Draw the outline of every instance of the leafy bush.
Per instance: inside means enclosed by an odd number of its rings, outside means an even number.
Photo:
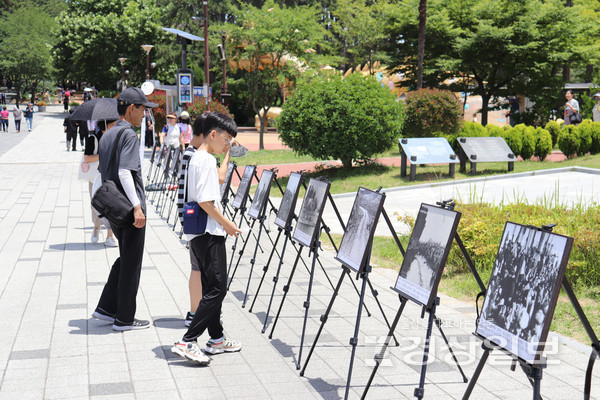
[[[195,99],[194,103],[188,106],[187,110],[192,120],[203,113],[207,110],[207,105],[205,99]],[[229,116],[233,117],[229,112],[228,108],[219,102],[212,100],[209,103],[211,111],[219,112]]]
[[[80,105],[80,103],[78,102],[73,101],[69,103],[69,106],[73,106],[76,107]]]
[[[544,128],[551,134],[552,142],[552,147],[556,146],[561,129],[561,126],[555,121],[549,121],[545,126]]]
[[[578,155],[583,155],[587,154],[590,150],[592,146],[593,134],[593,128],[591,120],[585,120],[580,124],[578,125],[577,129],[580,139],[580,143],[577,152]]]
[[[491,124],[487,124],[485,128],[488,132],[488,136],[493,137],[502,137],[504,132],[503,128],[496,125]]]
[[[113,90],[102,90],[98,92],[98,98],[113,98],[115,97],[117,92]]]
[[[445,90],[431,89],[424,89],[409,93],[405,101],[405,109],[406,117],[402,133],[403,137],[431,137],[436,132],[446,135],[455,134],[460,130],[463,119],[463,106],[453,93]]]
[[[460,137],[485,137],[489,136],[488,131],[482,124],[474,122],[465,121],[458,135]]]
[[[532,126],[527,126],[523,125],[524,128],[521,130],[522,145],[520,154],[523,160],[528,160],[534,155],[536,147],[536,141],[535,128]],[[516,129],[519,125],[515,126]]]
[[[507,144],[515,155],[519,155],[521,153],[522,143],[522,135],[520,129],[515,129],[507,125],[503,129],[502,136],[505,140]]]
[[[47,106],[47,103],[44,101],[39,101],[37,104],[37,106]]]
[[[590,150],[591,154],[595,154],[600,153],[600,122],[593,122],[592,125],[592,144]]]
[[[282,141],[299,154],[308,154],[318,159],[339,158],[346,168],[351,167],[354,160],[367,160],[375,154],[389,149],[400,135],[404,117],[402,103],[396,101],[395,97],[388,89],[381,86],[373,77],[353,74],[343,79],[336,75],[324,74],[315,77],[313,81],[298,86],[296,90],[283,106],[281,115],[277,118],[276,122]]]
[[[580,142],[577,126],[573,125],[568,125],[563,127],[560,133],[558,139],[558,145],[560,150],[569,158],[573,157],[577,152],[579,150]]]
[[[539,158],[539,161],[544,161],[547,155],[551,153],[552,149],[552,138],[550,133],[545,128],[538,127],[535,131],[535,140],[536,142],[535,147],[535,151],[534,155]]]

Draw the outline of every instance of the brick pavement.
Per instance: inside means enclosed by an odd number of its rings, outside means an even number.
[[[91,227],[87,186],[75,177],[81,153],[65,152],[60,116],[51,112],[37,115],[39,124],[32,133],[0,158],[0,315],[4,316],[0,328],[0,399],[280,399],[337,399],[343,394],[350,352],[348,340],[352,335],[357,308],[357,295],[346,281],[304,377],[299,376],[292,362],[297,359],[309,274],[300,266],[291,288],[272,340],[260,333],[271,286],[272,267],[252,313],[240,305],[249,275],[250,250],[246,250],[224,305],[224,322],[228,334],[244,343],[241,353],[215,356],[209,367],[195,367],[171,355],[168,349],[185,331],[182,318],[188,308],[187,279],[190,264],[184,245],[150,205],[142,276],[138,300],[138,317],[152,319],[151,329],[121,333],[113,332],[110,325],[90,318],[109,270],[119,250],[89,243]],[[409,303],[397,332],[402,347],[393,349],[373,383],[369,398],[409,399],[418,382],[418,366],[425,330],[419,307]],[[581,398],[588,347],[552,334],[555,347],[541,387],[544,399]],[[437,315],[445,322],[447,334],[458,351],[467,376],[472,375],[479,352],[479,343],[473,336],[474,302],[462,302],[443,295]],[[521,371],[511,372],[505,356],[487,364],[472,399],[501,399],[530,398],[531,391]],[[370,293],[365,301],[373,315],[362,320],[350,398],[359,398],[370,371],[369,364],[387,330]],[[425,384],[425,398],[460,399],[466,386],[451,362],[437,332],[433,331],[433,357]],[[311,343],[332,292],[322,270],[317,269],[309,312],[306,346]],[[370,277],[389,319],[398,310],[399,298],[388,289],[395,279],[396,271],[377,268]],[[332,280],[336,280],[341,271],[331,252],[323,251],[319,257]],[[288,277],[294,253],[286,254],[282,277]],[[256,269],[249,286],[252,300],[260,277]],[[268,253],[257,254],[257,270],[265,264]],[[596,369],[593,395],[598,397],[598,368]],[[275,300],[276,307],[282,296],[278,289]],[[268,252],[267,239],[260,241]]]

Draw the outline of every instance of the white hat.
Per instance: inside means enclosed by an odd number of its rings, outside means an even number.
[[[600,97],[600,92],[598,92],[594,94],[593,97]]]

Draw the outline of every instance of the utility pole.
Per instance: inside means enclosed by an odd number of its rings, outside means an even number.
[[[207,110],[210,111],[210,86],[209,63],[209,55],[208,32],[208,1],[204,0],[203,2],[204,22],[204,36],[205,58],[205,81],[207,90],[206,97],[207,106]]]

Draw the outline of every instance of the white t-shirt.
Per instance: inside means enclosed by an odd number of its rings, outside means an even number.
[[[222,209],[217,165],[216,158],[210,154],[205,150],[197,150],[192,156],[189,162],[187,172],[187,202],[195,201],[199,203],[209,201],[213,201],[217,209],[222,213]],[[224,228],[208,215],[206,233],[216,236],[227,236]],[[187,240],[190,241],[199,235],[186,234]]]
[[[181,132],[177,123],[174,125],[168,125],[164,127],[167,129],[166,135],[164,139],[168,145],[176,147],[180,145],[180,136]]]

